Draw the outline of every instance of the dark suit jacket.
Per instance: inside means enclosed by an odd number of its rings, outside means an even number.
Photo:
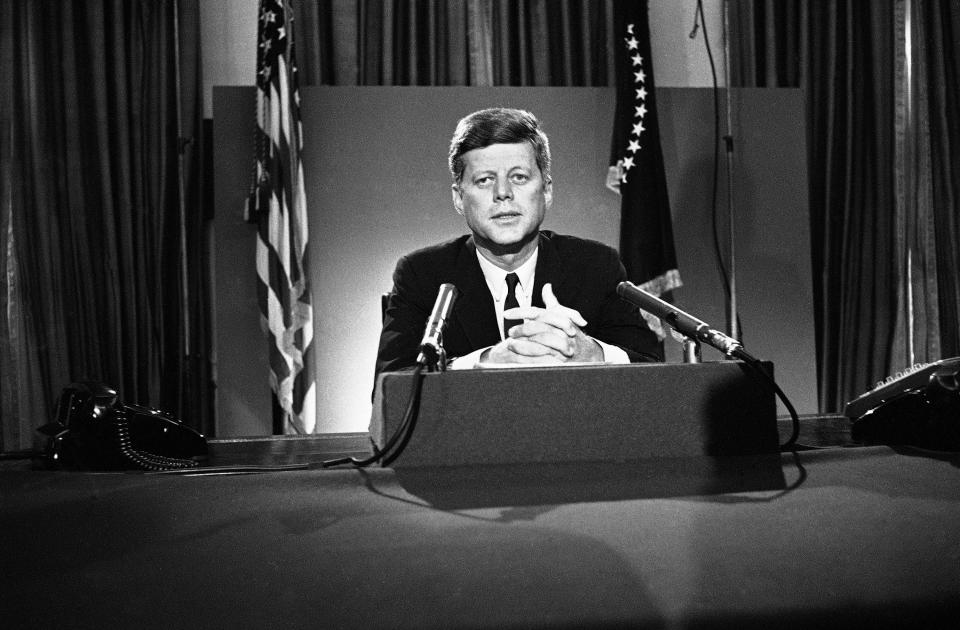
[[[479,264],[472,235],[464,236],[414,252],[401,258],[394,273],[394,284],[385,312],[375,373],[406,368],[415,364],[425,327],[442,283],[452,283],[460,292],[443,334],[443,344],[449,358],[465,355],[475,350],[497,344],[500,339],[494,304]],[[662,360],[662,348],[654,333],[649,330],[636,308],[621,300],[616,293],[616,285],[627,277],[616,250],[599,242],[541,231],[532,305],[542,307],[542,288],[545,283],[551,283],[560,304],[578,310],[587,322],[584,332],[597,339],[623,348],[633,362]]]

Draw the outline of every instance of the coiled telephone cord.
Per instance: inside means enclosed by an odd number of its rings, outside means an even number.
[[[123,457],[139,468],[149,471],[158,471],[195,468],[199,467],[199,463],[192,459],[167,457],[134,449],[130,434],[129,419],[124,410],[117,410],[114,415],[114,421],[119,449]]]

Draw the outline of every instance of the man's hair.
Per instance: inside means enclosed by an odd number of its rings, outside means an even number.
[[[535,116],[528,111],[508,108],[490,108],[477,111],[461,119],[458,124],[451,141],[448,159],[450,171],[455,183],[460,183],[465,167],[462,157],[466,152],[496,144],[507,144],[529,142],[535,150],[536,162],[546,182],[550,180],[551,159],[548,139]]]

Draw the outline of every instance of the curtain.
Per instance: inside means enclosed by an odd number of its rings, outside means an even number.
[[[957,71],[960,4],[957,0],[898,0],[886,4],[835,0],[816,3],[755,1],[731,3],[733,85],[751,86],[797,86],[805,89],[807,108],[811,233],[820,410],[835,411],[878,381],[916,362],[927,362],[960,354],[958,308],[958,172]]]
[[[76,380],[103,381],[115,387],[123,400],[160,407],[207,431],[210,419],[207,369],[202,367],[209,337],[206,301],[205,245],[201,171],[203,156],[198,4],[193,0],[89,0],[81,3],[46,0],[26,3],[2,3],[1,71],[7,79],[0,110],[3,131],[2,192],[3,263],[0,382],[4,450],[28,448],[36,443],[35,428],[49,421],[52,403],[62,387]]]
[[[920,47],[918,59],[923,65],[923,71],[926,108],[920,114],[926,118],[928,128],[931,219],[923,244],[926,257],[933,260],[936,282],[923,284],[935,292],[936,300],[927,317],[939,319],[939,348],[931,347],[928,353],[931,359],[960,356],[960,0],[925,0],[919,4],[916,18],[920,33]]]
[[[820,404],[822,411],[836,411],[889,373],[897,304],[898,268],[895,248],[894,131],[893,19],[887,3],[812,4],[809,8],[809,65],[807,71],[809,176],[811,237]]]
[[[606,86],[614,84],[613,0],[346,0],[300,0],[296,6],[298,16],[295,28],[301,77],[305,85],[417,85]]]

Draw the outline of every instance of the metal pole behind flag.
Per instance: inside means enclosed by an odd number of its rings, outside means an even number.
[[[728,0],[724,1],[724,41],[726,100],[725,99],[727,132],[724,137],[727,169],[727,205],[728,227],[728,285],[727,320],[728,336],[734,339],[740,340],[738,321],[736,284],[735,217],[734,190],[734,151],[732,117],[732,86],[730,85],[731,69],[730,55],[731,55],[729,19],[730,6]]]
[[[186,206],[185,183],[185,152],[189,140],[183,136],[183,126],[179,15],[179,0],[175,0],[172,4],[173,17],[175,110],[177,143],[177,155],[178,215],[179,266],[181,332],[182,338],[180,346],[183,353],[181,369],[177,371],[177,404],[180,417],[190,417],[196,411],[190,408],[191,397],[188,389],[192,384],[190,303]]]

